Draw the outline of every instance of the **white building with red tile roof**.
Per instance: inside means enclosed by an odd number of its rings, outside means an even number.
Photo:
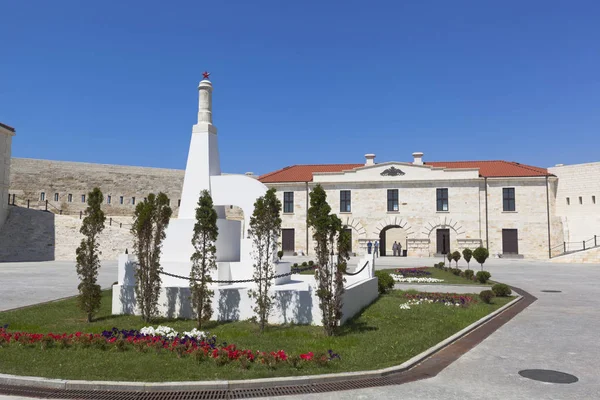
[[[277,189],[283,205],[282,245],[284,252],[312,254],[314,246],[306,221],[310,191],[319,183],[325,190],[332,209],[352,233],[353,251],[359,253],[364,252],[368,242],[379,242],[381,255],[392,255],[392,247],[395,241],[409,256],[432,256],[466,248],[488,247],[491,255],[506,257],[549,258],[550,250],[563,242],[563,232],[561,220],[555,216],[557,178],[546,169],[507,161],[477,161],[423,162],[423,153],[413,153],[414,161],[375,163],[373,154],[366,155],[365,163],[343,164],[295,165],[260,176],[260,182]]]

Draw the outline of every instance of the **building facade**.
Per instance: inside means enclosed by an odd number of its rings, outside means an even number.
[[[549,168],[549,172],[556,176],[559,182],[557,193],[556,214],[561,220],[564,228],[564,250],[559,245],[555,252],[562,250],[572,251],[582,249],[584,245],[589,248],[600,243],[600,162],[569,165],[559,165]]]
[[[432,256],[466,248],[487,247],[492,255],[503,257],[549,258],[551,248],[563,242],[562,222],[556,215],[556,202],[557,178],[545,169],[504,161],[457,162],[437,162],[423,163],[423,153],[414,153],[414,162],[396,162],[374,163],[374,155],[368,153],[364,164],[296,165],[264,175],[258,178],[268,186],[276,189],[283,206],[281,243],[284,251],[290,253],[311,254],[314,246],[306,221],[310,192],[318,183],[325,189],[330,206],[351,233],[353,253],[364,252],[368,242],[379,242],[381,255],[392,255],[393,242],[399,243],[408,256]]]
[[[410,256],[431,256],[465,248],[488,247],[492,256],[544,259],[562,252],[565,242],[578,242],[593,236],[600,219],[600,188],[596,178],[600,163],[558,167],[546,169],[505,161],[445,162],[424,162],[422,153],[415,153],[413,162],[375,162],[375,155],[367,155],[363,163],[345,164],[297,165],[262,175],[259,179],[269,187],[275,188],[283,207],[281,245],[285,252],[312,255],[315,246],[306,222],[310,191],[319,183],[327,193],[329,204],[352,234],[352,250],[356,253],[364,252],[368,242],[379,241],[382,255],[391,255],[394,241]],[[10,194],[15,196],[16,205],[43,208],[47,199],[50,211],[76,214],[86,209],[85,195],[95,187],[100,187],[105,196],[104,207],[107,215],[131,216],[137,203],[150,193],[166,192],[177,216],[184,172],[180,170],[13,158],[10,176]],[[243,219],[242,211],[229,206],[226,210],[228,219]],[[9,201],[3,196],[3,207]]]
[[[10,182],[11,150],[12,146],[12,138],[15,134],[15,129],[7,125],[0,123],[0,227],[2,226],[7,216],[9,199],[8,197]]]

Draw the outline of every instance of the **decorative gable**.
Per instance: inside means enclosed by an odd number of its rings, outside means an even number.
[[[336,172],[317,172],[313,173],[313,181],[326,183],[347,182],[359,182],[412,181],[442,180],[463,179],[479,179],[479,174],[478,169],[474,168],[462,169],[449,169],[442,167],[435,167],[427,165],[415,165],[411,163],[390,162],[386,163],[369,165],[348,170]]]

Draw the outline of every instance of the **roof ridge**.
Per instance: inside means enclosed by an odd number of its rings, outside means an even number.
[[[297,164],[295,165],[287,166],[271,172],[264,174],[260,176],[259,175],[259,179],[270,176],[277,173],[281,172],[287,169],[291,168],[295,166],[297,166]]]
[[[549,174],[547,168],[539,167],[534,166],[526,164],[522,164],[517,162],[511,161],[512,162],[505,161],[504,162],[508,163],[531,170],[535,172],[541,172],[538,170],[544,170]]]

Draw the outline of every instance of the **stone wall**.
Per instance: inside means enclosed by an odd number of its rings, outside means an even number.
[[[549,172],[557,176],[559,181],[557,192],[556,215],[562,219],[565,232],[565,241],[575,244],[591,238],[595,235],[600,236],[600,162],[559,166],[549,168]]]
[[[408,246],[408,256],[431,256],[437,253],[437,229],[450,229],[450,250],[473,249],[480,245],[486,245],[485,212],[485,182],[483,178],[441,181],[437,180],[428,181],[321,183],[327,194],[327,199],[332,209],[352,231],[353,252],[365,252],[366,242],[379,240],[379,233],[387,227],[400,226],[387,232],[387,247],[390,254],[392,240],[400,240],[404,249]],[[492,256],[502,254],[502,229],[518,229],[519,254],[527,258],[546,259],[549,253],[546,178],[530,178],[487,179],[489,249]],[[267,184],[277,189],[278,197],[283,203],[283,192],[294,191],[294,212],[282,215],[282,228],[295,229],[295,251],[314,254],[314,244],[311,231],[307,246],[306,233],[306,183],[285,184]],[[556,180],[552,177],[549,183],[551,243],[554,247],[562,242],[562,222],[555,215],[554,207]],[[516,212],[503,212],[502,191],[506,187],[515,187]],[[436,211],[436,188],[448,188],[449,210],[445,211]],[[399,188],[399,211],[387,211],[387,189]],[[340,212],[340,190],[351,190],[351,212]],[[315,187],[314,183],[309,183],[309,190]]]
[[[31,207],[43,207],[45,198],[52,208],[63,210],[64,214],[77,214],[87,206],[83,197],[95,187],[100,187],[105,197],[103,208],[107,215],[132,215],[136,203],[142,200],[150,193],[157,193],[161,191],[167,194],[171,200],[171,204],[176,214],[181,193],[184,171],[179,170],[126,166],[15,158],[12,160],[10,193],[15,195],[17,204],[24,206],[29,199]],[[54,197],[58,194],[58,200]]]
[[[0,124],[0,227],[2,226],[8,214],[8,197],[10,181],[11,152],[12,144],[12,138],[15,132]]]
[[[29,199],[30,208],[45,209],[45,200],[48,200],[50,210],[58,214],[60,209],[64,215],[77,215],[87,207],[84,197],[95,187],[99,187],[104,195],[103,209],[107,216],[132,216],[136,205],[150,193],[165,192],[170,199],[175,217],[178,213],[184,174],[184,170],[71,162],[18,158],[13,158],[10,176],[10,193],[15,195],[15,204],[25,207]],[[242,219],[242,211],[236,207],[226,208],[227,219]]]

